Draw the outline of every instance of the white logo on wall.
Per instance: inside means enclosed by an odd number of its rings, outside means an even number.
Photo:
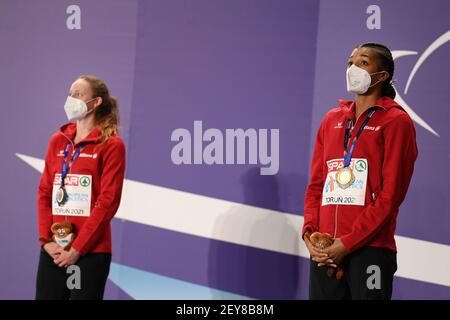
[[[81,288],[81,270],[79,266],[77,265],[71,265],[66,269],[66,273],[71,275],[68,278],[67,276],[66,285],[69,290],[71,290],[75,289],[80,290]]]
[[[66,23],[67,29],[72,30],[80,30],[81,28],[81,10],[79,6],[77,5],[69,5],[66,10],[66,13],[70,15],[67,18]]]
[[[402,92],[406,95],[413,79],[418,70],[430,55],[439,48],[446,43],[450,41],[450,30],[449,30],[438,38],[426,48],[417,61],[412,70],[407,81],[404,92]],[[397,95],[395,99],[408,113],[414,121],[422,127],[436,136],[439,137],[439,134],[427,123],[417,114],[413,110],[407,103],[400,94],[396,87],[394,86]],[[401,57],[406,56],[412,55],[416,55],[419,53],[417,51],[397,50],[393,50],[392,53],[394,60]]]
[[[270,129],[270,143],[268,140],[268,129],[255,129],[251,128],[244,131],[243,129],[226,129],[224,134],[221,130],[214,128],[209,128],[203,132],[203,125],[202,121],[194,121],[194,130],[192,136],[189,130],[182,128],[175,129],[171,135],[171,141],[179,142],[172,148],[171,155],[171,160],[175,165],[188,164],[186,165],[195,164],[219,165],[228,164],[261,164],[260,175],[274,175],[278,173],[279,167],[279,129]],[[204,142],[209,142],[204,148],[203,144]]]
[[[366,285],[369,290],[380,289],[381,289],[381,270],[379,266],[377,265],[371,265],[367,267],[366,272],[366,273],[370,275],[367,279],[366,281]]]
[[[371,15],[367,18],[366,23],[366,25],[369,30],[380,29],[381,29],[381,10],[379,6],[377,5],[371,5],[367,7],[366,13]]]

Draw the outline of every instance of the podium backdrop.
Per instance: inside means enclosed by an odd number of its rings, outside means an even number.
[[[94,74],[105,80],[112,94],[118,97],[121,111],[122,136],[127,146],[127,169],[121,207],[113,221],[113,259],[105,299],[305,299],[308,294],[309,257],[298,235],[303,221],[303,198],[308,179],[311,153],[316,131],[323,116],[340,98],[351,99],[345,89],[345,73],[347,58],[356,45],[365,42],[381,42],[392,50],[396,60],[395,83],[399,100],[415,121],[419,154],[409,192],[398,217],[397,238],[399,252],[393,299],[450,299],[450,115],[448,81],[450,73],[450,1],[214,0],[110,0],[50,1],[0,0],[0,144],[1,148],[0,223],[0,299],[33,299],[39,250],[37,239],[37,188],[49,137],[66,119],[63,106],[72,81],[82,74]]]

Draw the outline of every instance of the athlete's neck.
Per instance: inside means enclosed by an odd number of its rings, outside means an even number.
[[[94,114],[89,114],[89,115],[82,119],[77,121],[77,128],[76,135],[74,141],[75,145],[81,141],[88,136],[91,131],[95,128]]]
[[[356,119],[369,108],[375,105],[375,103],[381,96],[382,95],[373,94],[371,95],[357,95],[356,100],[355,117]]]

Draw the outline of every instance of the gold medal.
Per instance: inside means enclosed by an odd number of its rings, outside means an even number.
[[[352,185],[355,180],[355,177],[353,172],[351,168],[347,167],[343,167],[338,170],[335,177],[338,184],[342,189],[345,189]]]
[[[355,146],[363,131],[366,126],[373,115],[376,111],[376,109],[372,109],[368,114],[363,122],[359,128],[351,144],[350,150],[348,150],[348,141],[350,137],[350,133],[352,125],[351,121],[347,120],[345,133],[344,138],[344,167],[340,168],[336,173],[335,178],[337,183],[341,189],[345,189],[349,187],[353,184],[355,180],[355,176],[352,169],[349,167],[351,162],[352,157]]]

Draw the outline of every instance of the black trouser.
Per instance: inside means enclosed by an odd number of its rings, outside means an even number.
[[[393,276],[397,269],[396,257],[396,253],[386,248],[372,247],[364,247],[345,257],[342,263],[342,267],[344,270],[344,275],[342,279],[338,280],[334,277],[327,277],[327,266],[318,267],[316,262],[310,260],[310,275],[309,294],[311,300],[319,300],[332,299],[337,300],[352,299],[391,300]]]
[[[81,257],[76,264],[79,268],[80,272],[79,282],[80,288],[72,288],[78,283],[74,280],[75,272],[66,268],[57,266],[47,252],[41,249],[36,285],[36,300],[102,300],[109,271],[111,260],[111,254],[107,253],[93,253],[87,254]]]

